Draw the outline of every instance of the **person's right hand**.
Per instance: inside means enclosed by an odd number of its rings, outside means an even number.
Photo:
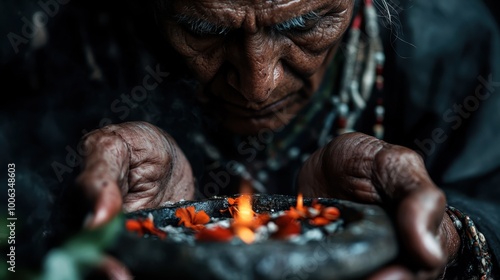
[[[173,139],[165,132],[157,127],[145,122],[129,122],[110,126],[93,131],[84,136],[83,142],[85,154],[82,171],[76,182],[91,203],[92,209],[85,222],[84,226],[88,228],[94,228],[106,223],[121,211],[129,212],[141,209],[158,207],[168,201],[176,202],[182,199],[194,199],[194,180],[189,162]]]

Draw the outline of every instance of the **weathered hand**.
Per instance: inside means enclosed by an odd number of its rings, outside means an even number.
[[[460,245],[460,239],[449,217],[445,212],[446,199],[443,193],[432,181],[427,172],[422,159],[416,152],[401,146],[391,145],[375,138],[359,133],[351,133],[337,137],[325,147],[312,155],[302,168],[299,178],[299,189],[305,196],[316,197],[332,197],[364,203],[379,204],[387,210],[394,219],[397,231],[402,241],[402,256],[405,260],[401,263],[393,264],[372,275],[370,279],[435,279],[442,271],[446,263],[454,258]]]
[[[185,156],[172,138],[162,130],[150,124],[143,122],[130,122],[105,127],[91,132],[84,137],[84,148],[86,155],[81,173],[75,183],[82,189],[92,206],[92,210],[84,226],[91,228],[99,226],[107,222],[122,210],[128,212],[146,208],[157,207],[168,201],[177,201],[181,199],[192,199],[194,194],[194,181],[191,168]]]

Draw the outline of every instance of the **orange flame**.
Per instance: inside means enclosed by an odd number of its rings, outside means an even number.
[[[304,207],[303,206],[303,197],[302,193],[299,193],[297,198],[296,209],[300,211],[303,211]]]
[[[319,203],[315,199],[310,207],[304,207],[303,199],[303,195],[299,192],[297,199],[296,206],[290,208],[290,210],[286,212],[286,216],[298,220],[308,220],[311,225],[318,226],[323,226],[328,224],[336,220],[340,217],[340,212],[338,208],[334,207],[326,207]]]
[[[251,199],[250,195],[244,194],[239,197],[238,202],[237,210],[234,216],[233,228],[236,236],[237,236],[244,242],[248,244],[252,243],[255,239],[255,235],[252,229],[251,230],[254,219],[254,211],[252,210]]]
[[[340,212],[338,208],[332,206],[328,207],[318,203],[318,200],[314,200],[310,206],[305,206],[302,193],[297,195],[296,207],[291,207],[284,215],[271,219],[270,215],[266,213],[262,214],[255,213],[252,208],[252,197],[250,192],[244,190],[245,184],[242,188],[243,194],[235,198],[227,198],[228,208],[220,211],[223,212],[229,212],[234,219],[229,228],[216,227],[208,229],[203,226],[205,222],[204,215],[198,217],[198,213],[194,214],[194,209],[185,209],[186,215],[191,219],[185,219],[185,226],[198,230],[196,237],[198,241],[229,241],[235,235],[244,242],[248,244],[255,242],[256,237],[255,233],[259,227],[266,225],[271,221],[275,223],[278,229],[270,236],[275,239],[287,239],[293,236],[301,233],[301,221],[307,221],[314,226],[324,226],[336,220],[340,217]]]

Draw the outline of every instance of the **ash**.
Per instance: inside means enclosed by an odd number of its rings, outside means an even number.
[[[324,226],[315,226],[311,225],[306,221],[301,220],[301,234],[292,235],[286,239],[289,242],[297,244],[305,244],[309,242],[323,240],[328,236],[336,234],[344,229],[344,223],[342,219],[339,219]],[[164,227],[159,227],[159,229],[167,233],[166,241],[170,242],[187,244],[195,246],[198,242],[195,238],[195,231],[182,226],[172,225],[168,225]],[[270,237],[278,230],[278,226],[272,221],[281,216],[285,215],[285,211],[269,212],[271,219],[267,224],[260,227],[255,231],[255,239],[254,243],[262,243],[273,238]],[[229,228],[233,220],[232,218],[211,218],[210,222],[205,225],[207,229],[218,227]],[[236,236],[232,240],[226,243],[235,244],[243,244],[245,243]]]

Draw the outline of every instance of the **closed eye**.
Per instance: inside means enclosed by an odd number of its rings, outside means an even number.
[[[273,28],[279,32],[301,31],[305,31],[313,28],[316,24],[321,18],[316,12],[312,11],[306,14],[289,20],[275,25]]]

